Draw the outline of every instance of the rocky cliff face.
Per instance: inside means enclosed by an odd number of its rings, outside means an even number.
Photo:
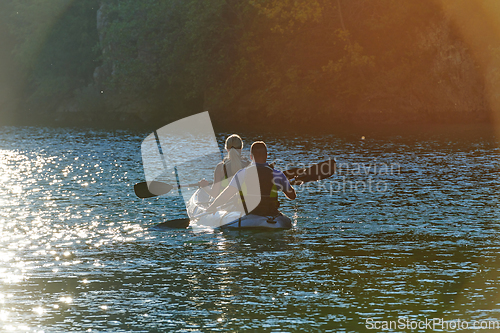
[[[109,26],[110,22],[107,12],[108,6],[105,0],[102,0],[96,14],[96,20],[99,43],[104,61],[100,65],[95,68],[93,75],[94,82],[86,88],[79,104],[86,109],[86,112],[92,114],[94,118],[100,119],[100,121],[105,122],[126,125],[139,125],[146,122],[149,118],[147,114],[147,108],[137,106],[139,105],[143,106],[144,102],[138,99],[133,97],[125,92],[114,89],[112,81],[116,67],[114,56],[113,42],[109,42],[106,29]]]
[[[96,13],[97,19],[97,28],[99,39],[99,44],[101,48],[101,51],[104,57],[111,52],[111,45],[106,43],[105,39],[106,35],[105,29],[109,23],[107,18],[105,14],[106,6],[105,1],[102,1],[99,8]],[[95,85],[99,88],[103,89],[105,81],[112,75],[113,70],[112,66],[114,66],[108,62],[106,62],[95,68],[94,74],[93,76]]]
[[[366,89],[357,90],[353,98],[343,100],[326,95],[318,96],[332,105],[327,117],[355,123],[378,123],[395,124],[417,122],[444,122],[476,120],[485,122],[488,106],[485,97],[484,79],[477,69],[477,64],[468,47],[456,34],[449,21],[435,19],[409,30],[404,44],[405,52],[400,58],[389,56],[391,46],[399,44],[402,40],[392,40],[381,46],[379,50],[387,50],[374,55],[373,50],[367,56],[379,59],[385,57],[399,63],[390,63],[383,60],[372,68],[365,68],[366,73],[361,73]],[[133,125],[150,123],[155,120],[160,124],[169,121],[169,117],[181,117],[185,112],[199,109],[201,105],[185,103],[171,92],[172,88],[161,87],[156,90],[149,88],[151,80],[168,80],[169,72],[157,65],[170,47],[162,38],[168,30],[163,27],[165,13],[157,10],[157,17],[148,6],[148,13],[143,5],[130,2],[118,11],[110,0],[102,0],[96,12],[96,25],[103,61],[94,70],[92,83],[78,91],[74,100],[60,103],[58,114],[73,117],[78,114],[88,121]],[[255,111],[264,104],[272,102],[264,98],[262,103],[252,108],[256,101],[255,94],[241,83],[247,99],[240,100],[230,107],[232,112],[239,114],[230,121],[255,117]],[[224,101],[226,90],[221,89],[221,94],[214,96],[203,96],[205,110],[209,100]],[[323,111],[314,109],[310,114],[311,124],[315,124]],[[178,67],[189,68],[190,62],[183,57]],[[293,102],[295,97],[291,94],[278,95]],[[272,110],[278,120],[283,116],[283,112]],[[167,104],[171,106],[172,114],[168,115],[165,109]],[[300,66],[301,59],[291,57],[290,62],[296,61]],[[329,81],[328,87],[335,88],[335,81]],[[259,88],[265,88],[267,82],[260,82]],[[220,87],[228,84],[221,79]],[[220,114],[225,114],[226,110],[221,107]],[[187,80],[181,84],[194,84]],[[205,62],[210,65],[211,58]],[[158,35],[149,34],[159,31]],[[212,46],[211,38],[207,43]],[[303,81],[307,86],[307,77]],[[135,21],[129,22],[132,17]]]

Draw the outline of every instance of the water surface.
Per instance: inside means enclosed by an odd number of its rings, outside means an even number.
[[[366,320],[426,319],[465,320],[500,319],[499,268],[499,151],[497,143],[489,137],[393,136],[382,137],[292,136],[265,136],[273,157],[282,163],[318,162],[334,156],[342,167],[340,175],[297,189],[300,197],[294,201],[282,200],[282,212],[293,218],[293,230],[274,232],[200,232],[190,229],[158,232],[149,228],[160,222],[185,216],[183,200],[173,195],[143,200],[134,197],[133,184],[144,180],[139,146],[148,133],[117,131],[5,127],[0,129],[0,326],[4,331],[23,332],[184,332],[188,331],[331,332],[366,332]],[[245,135],[246,146],[263,136]],[[201,173],[210,176],[212,169],[208,166]],[[221,144],[227,133],[220,133],[218,138]]]

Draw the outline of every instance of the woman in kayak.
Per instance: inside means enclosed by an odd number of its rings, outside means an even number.
[[[199,186],[212,197],[216,197],[228,186],[231,179],[239,170],[248,166],[250,162],[242,158],[241,153],[243,146],[243,142],[240,136],[236,134],[232,134],[225,140],[225,148],[228,154],[226,158],[215,167],[213,184],[210,188],[209,182],[204,179],[199,182]]]

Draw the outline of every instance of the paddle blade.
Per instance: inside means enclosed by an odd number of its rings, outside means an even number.
[[[306,168],[302,168],[298,167],[296,168],[294,168],[283,171],[283,172],[287,178],[288,179],[292,179],[296,177],[294,176],[297,176],[299,172],[303,173],[305,169]]]
[[[189,227],[190,219],[188,218],[182,218],[184,219],[179,219],[167,221],[158,224],[151,228],[154,229],[159,230],[168,228],[169,229],[175,228],[178,229],[184,229],[188,227]]]
[[[295,174],[295,180],[302,182],[307,182],[316,181],[328,178],[333,175],[336,171],[336,163],[334,159],[329,159],[329,160],[313,165],[308,168],[296,170],[292,169]]]
[[[147,182],[143,182],[135,184],[134,187],[135,194],[140,198],[148,198],[157,196],[165,194],[169,192],[173,189],[173,186],[162,182],[153,181],[149,183],[149,187]]]

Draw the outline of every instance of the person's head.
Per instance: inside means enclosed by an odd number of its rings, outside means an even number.
[[[236,150],[241,150],[243,147],[243,142],[240,136],[236,134],[232,134],[226,139],[225,144],[225,149],[229,152],[231,148],[238,149]]]
[[[257,141],[252,144],[251,149],[251,154],[253,158],[256,163],[266,163],[267,157],[267,148],[266,144],[262,141]]]
[[[232,176],[243,167],[241,159],[241,150],[243,147],[243,142],[240,136],[236,134],[231,134],[226,140],[225,145],[225,149],[227,150],[230,163],[230,172]]]

